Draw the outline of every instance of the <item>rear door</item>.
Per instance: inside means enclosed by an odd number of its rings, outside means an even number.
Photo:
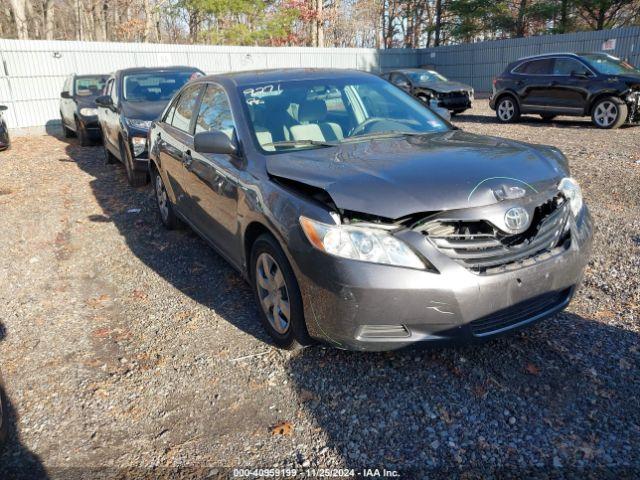
[[[240,163],[234,155],[201,153],[191,151],[192,161],[188,168],[189,214],[198,230],[213,243],[217,246],[220,251],[233,262],[238,263],[240,256],[240,245],[237,240],[238,228],[237,206],[238,202],[238,184],[240,172]],[[224,89],[220,85],[209,83],[203,95],[195,124],[195,133],[217,130],[223,132],[231,139],[235,139],[236,129],[228,98]]]
[[[522,64],[514,70],[517,87],[521,93],[521,105],[524,110],[533,110],[538,111],[542,109],[546,106],[553,103],[551,92],[551,87],[554,59],[552,58],[545,58],[530,61]]]
[[[165,172],[176,199],[176,207],[189,221],[195,222],[189,207],[188,181],[189,181],[188,169],[191,162],[193,146],[193,126],[196,109],[202,90],[203,84],[197,84],[185,88],[174,101],[166,113],[158,151],[161,167]]]

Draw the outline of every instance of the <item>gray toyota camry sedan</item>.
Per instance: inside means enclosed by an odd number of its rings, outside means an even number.
[[[199,78],[181,89],[149,131],[150,166],[161,222],[170,229],[186,223],[242,273],[253,289],[263,324],[279,347],[291,348],[317,340],[348,350],[386,350],[426,341],[478,341],[531,324],[566,308],[579,283],[591,248],[592,222],[578,185],[570,175],[566,159],[557,148],[467,133],[446,122],[414,98],[374,75],[356,71],[299,69],[233,73]]]

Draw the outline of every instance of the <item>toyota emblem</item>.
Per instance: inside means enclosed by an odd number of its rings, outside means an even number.
[[[506,211],[504,219],[506,227],[513,233],[522,233],[528,228],[530,219],[528,212],[524,208],[520,207],[513,207]]]

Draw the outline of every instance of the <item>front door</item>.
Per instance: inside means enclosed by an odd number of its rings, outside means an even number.
[[[238,262],[240,257],[240,245],[237,240],[238,228],[237,206],[238,202],[238,178],[240,171],[240,162],[236,157],[224,154],[203,154],[191,150],[191,162],[188,170],[189,214],[199,231],[218,247],[221,252],[234,262]],[[219,85],[208,84],[203,95],[195,125],[195,133],[217,130],[225,133],[231,138],[235,138],[236,130],[226,93]]]
[[[593,76],[586,66],[574,59],[568,58],[555,58],[552,82],[549,94],[553,102],[553,106],[560,110],[570,113],[582,114],[586,106],[589,89],[588,90],[589,83],[593,81]]]
[[[553,68],[554,58],[544,58],[546,59],[533,60],[524,65],[523,68],[518,70],[519,74],[523,74],[521,82],[523,82],[521,89],[521,103],[524,110],[530,108],[537,111],[553,103],[551,95],[551,84],[553,80]]]

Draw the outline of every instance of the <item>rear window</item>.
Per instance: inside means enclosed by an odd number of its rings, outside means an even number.
[[[200,72],[192,70],[178,71],[140,73],[125,75],[123,79],[123,98],[128,101],[133,102],[142,102],[165,101],[169,101],[179,89],[191,79],[201,76]]]
[[[75,78],[74,89],[75,94],[79,96],[97,96],[102,92],[108,77],[106,76],[81,76]]]
[[[549,75],[553,73],[553,67],[554,59],[539,59],[525,62],[514,69],[514,72],[523,74],[538,75]]]

